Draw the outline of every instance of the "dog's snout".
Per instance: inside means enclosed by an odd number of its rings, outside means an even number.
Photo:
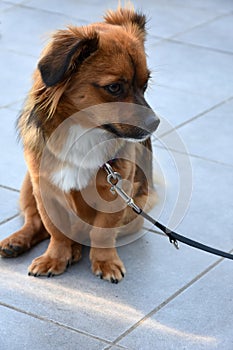
[[[144,120],[145,127],[148,132],[153,133],[157,128],[160,122],[160,120],[156,114],[151,110],[148,114]]]
[[[157,128],[160,122],[160,120],[159,118],[145,99],[144,96],[136,94],[136,103],[143,107],[142,108],[140,111],[141,121],[144,125],[145,130],[150,133],[153,133]]]

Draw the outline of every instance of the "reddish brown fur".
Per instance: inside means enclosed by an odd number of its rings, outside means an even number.
[[[17,232],[0,242],[0,252],[2,256],[9,257],[16,256],[47,237],[52,236],[47,250],[42,256],[34,260],[29,268],[29,274],[49,276],[62,273],[71,262],[78,261],[81,257],[81,245],[66,236],[53,224],[44,207],[39,186],[39,167],[41,156],[48,138],[64,119],[85,108],[107,102],[117,102],[115,97],[109,95],[104,89],[95,87],[107,85],[124,78],[127,95],[117,101],[135,103],[135,85],[140,91],[148,80],[148,72],[144,50],[145,30],[145,17],[130,10],[120,9],[115,12],[109,12],[105,17],[105,22],[95,24],[85,27],[70,27],[66,30],[57,31],[42,54],[38,69],[34,73],[34,82],[18,124],[21,137],[23,142],[28,170],[21,191],[20,205],[25,217],[25,225]],[[112,231],[108,229],[127,225],[127,232],[138,230],[142,224],[141,218],[136,219],[136,215],[129,207],[110,215],[104,214],[97,200],[93,197],[93,207],[85,203],[79,191],[73,190],[66,195],[71,207],[84,221],[93,226],[89,233],[92,247],[90,253],[92,269],[95,274],[113,282],[121,280],[125,273],[125,269],[114,247],[117,230]],[[145,167],[151,168],[151,159],[144,160],[137,143],[132,143],[127,147],[130,152],[132,161],[120,159],[114,163],[114,170],[120,170],[122,177],[134,184],[132,192],[138,205],[144,207],[147,202],[147,210],[154,205],[156,196],[152,188],[152,181],[149,175],[149,183],[134,163],[145,161]],[[85,194],[91,193],[96,185],[99,195],[110,203],[115,197],[110,193],[105,171],[101,169],[97,174],[96,183],[92,182],[83,190]],[[46,65],[50,65],[52,59],[53,69],[61,72],[61,67],[65,69],[61,76],[56,77],[57,82],[53,85],[54,75],[46,70]],[[54,193],[60,193],[47,177],[44,184],[49,189],[54,188]],[[127,126],[123,125],[119,115],[118,128],[122,132],[127,131]],[[93,126],[89,120],[82,120],[82,127]],[[147,148],[151,147],[149,138],[145,143]],[[51,158],[55,161],[56,155],[50,154]],[[100,115],[96,123],[102,123]],[[131,57],[126,59],[126,50]],[[66,60],[68,55],[71,55],[70,61]],[[130,120],[130,115],[124,117]],[[103,241],[103,228],[105,232]],[[36,122],[32,119],[36,116]]]

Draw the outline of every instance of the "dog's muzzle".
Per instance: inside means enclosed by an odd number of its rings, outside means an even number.
[[[159,117],[151,110],[151,112],[145,117],[144,122],[145,126],[145,130],[147,130],[151,135],[154,131],[155,132],[159,125],[160,121]]]
[[[125,119],[125,122],[115,123],[111,123],[102,125],[102,128],[110,132],[114,135],[118,137],[128,139],[131,141],[143,141],[152,135],[153,131],[154,133],[159,126],[160,120],[158,117],[153,111],[152,109],[146,109],[141,110],[140,117],[137,116]],[[132,125],[130,124],[130,120],[133,120]]]

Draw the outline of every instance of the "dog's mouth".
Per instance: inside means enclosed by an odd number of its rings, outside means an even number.
[[[142,128],[135,126],[124,124],[117,123],[111,124],[113,123],[109,124],[103,124],[101,127],[106,130],[112,134],[116,137],[127,139],[128,141],[132,141],[136,142],[139,141],[143,141],[150,137],[152,133]]]
[[[106,130],[118,137],[122,138],[126,138],[139,140],[149,136],[150,135],[147,131],[135,126],[126,125],[124,124],[122,125],[118,123],[114,123],[116,124],[104,124],[103,127]]]

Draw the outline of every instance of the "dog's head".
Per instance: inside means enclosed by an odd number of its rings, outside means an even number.
[[[73,113],[94,105],[121,101],[119,113],[114,113],[114,120],[109,121],[100,114],[95,121],[103,128],[116,136],[138,141],[144,140],[155,131],[159,123],[159,119],[146,102],[144,95],[150,77],[150,73],[147,67],[144,43],[146,33],[145,28],[146,21],[145,16],[128,9],[119,9],[115,12],[109,11],[105,17],[105,22],[93,24],[85,27],[70,27],[66,30],[61,30],[55,33],[52,41],[45,50],[38,66],[39,72],[44,85],[48,91],[56,91],[58,95],[56,108],[60,104],[65,103]],[[141,106],[139,114],[137,106]],[[127,108],[122,108],[123,102]],[[87,121],[83,120],[84,126]]]

